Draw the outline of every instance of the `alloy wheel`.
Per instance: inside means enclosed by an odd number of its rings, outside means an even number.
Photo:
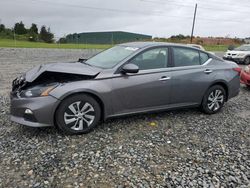
[[[214,111],[214,112],[219,110],[223,104],[224,102],[224,96],[222,91],[218,89],[217,89],[213,91],[209,94],[208,101],[207,105],[209,110]]]
[[[83,130],[89,127],[93,122],[95,118],[95,111],[93,107],[90,103],[86,102],[78,101],[69,105],[65,112],[64,113],[64,121],[66,125],[67,126],[71,128],[72,130],[79,131]]]

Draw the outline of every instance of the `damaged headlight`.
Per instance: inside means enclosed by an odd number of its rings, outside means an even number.
[[[19,96],[23,98],[37,97],[48,96],[50,92],[58,86],[58,84],[51,84],[49,85],[41,85],[35,86],[31,88],[29,88],[20,92]]]

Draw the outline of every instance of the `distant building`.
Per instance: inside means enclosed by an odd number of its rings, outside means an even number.
[[[245,38],[244,41],[246,44],[250,44],[250,38]]]
[[[116,44],[128,42],[137,41],[142,41],[151,40],[153,36],[147,35],[134,33],[118,31],[112,31],[110,32],[94,32],[82,33],[76,34],[78,33],[66,35],[66,39],[67,43],[71,43],[88,44]]]

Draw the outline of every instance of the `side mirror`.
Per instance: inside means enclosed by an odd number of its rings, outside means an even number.
[[[138,73],[139,71],[139,67],[138,66],[134,64],[129,63],[125,65],[122,67],[122,72],[127,73]]]

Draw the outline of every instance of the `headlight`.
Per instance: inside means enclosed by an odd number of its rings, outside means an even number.
[[[24,98],[37,97],[48,96],[50,92],[58,86],[58,84],[53,84],[48,85],[40,85],[30,88],[26,89],[28,90],[24,90],[20,93],[20,97]]]
[[[250,73],[250,69],[249,66],[246,66],[244,70],[246,73]]]
[[[244,57],[246,55],[244,53],[240,53],[236,55],[239,57]]]

